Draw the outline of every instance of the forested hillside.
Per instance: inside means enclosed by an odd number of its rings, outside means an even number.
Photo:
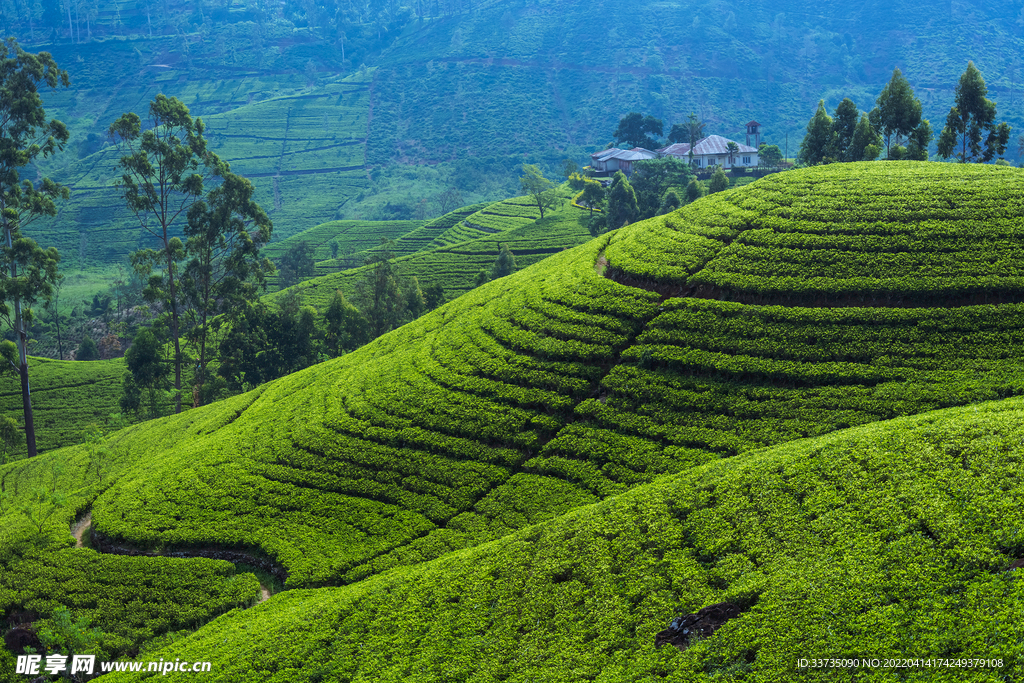
[[[68,266],[116,261],[141,237],[108,187],[116,175],[104,131],[125,110],[142,114],[156,92],[177,96],[207,120],[214,150],[231,163],[234,171],[252,178],[281,239],[330,219],[414,219],[445,188],[457,187],[468,202],[514,195],[519,163],[525,159],[552,165],[564,156],[583,163],[590,152],[608,143],[619,117],[633,109],[663,118],[667,128],[693,110],[709,125],[707,131],[741,139],[742,125],[753,118],[762,123],[766,139],[794,153],[818,98],[833,107],[846,95],[867,111],[894,67],[899,65],[923,100],[925,116],[941,127],[959,74],[973,58],[1000,107],[1000,117],[1021,126],[1022,2],[943,3],[924,13],[912,2],[819,3],[808,13],[806,4],[785,0],[748,3],[699,1],[622,3],[555,0],[504,3],[454,2],[318,5],[167,4],[153,8],[100,3],[82,6],[73,41],[50,7],[46,27],[30,31],[20,5],[9,5],[7,24],[29,48],[50,50],[71,75],[72,89],[44,95],[48,109],[72,127],[71,149],[42,168],[73,187],[74,197],[39,238],[60,248]]]

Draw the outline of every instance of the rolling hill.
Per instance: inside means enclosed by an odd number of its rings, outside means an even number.
[[[562,157],[585,163],[588,154],[609,142],[619,117],[634,109],[663,118],[667,129],[693,111],[708,123],[708,132],[739,138],[747,120],[760,120],[768,140],[795,152],[817,101],[823,97],[831,110],[846,95],[867,111],[897,65],[915,88],[937,132],[948,111],[957,79],[970,59],[982,70],[1003,119],[1020,129],[1022,27],[1020,2],[949,3],[922,15],[913,2],[819,3],[812,9],[794,0],[742,3],[735,0],[619,3],[608,0],[541,0],[521,3],[464,3],[459,11],[403,14],[397,2],[383,24],[371,13],[346,18],[344,40],[335,28],[314,30],[291,3],[261,28],[243,2],[228,2],[211,23],[189,4],[169,3],[160,20],[166,34],[149,35],[138,7],[100,1],[95,38],[77,45],[36,30],[28,48],[49,50],[71,74],[72,89],[43,95],[48,111],[70,125],[73,149],[39,166],[75,191],[59,217],[36,234],[41,244],[58,246],[68,266],[93,266],[121,262],[127,250],[148,242],[123,211],[110,185],[116,158],[105,139],[108,125],[125,111],[143,112],[157,92],[179,97],[207,122],[213,148],[256,185],[258,202],[269,211],[279,239],[334,219],[408,219],[416,205],[453,186],[469,201],[494,200],[514,193],[520,162],[541,163],[551,172]]]
[[[131,637],[93,596],[123,589],[147,568],[199,561],[165,557],[128,558],[111,552],[198,553],[264,567],[285,577],[286,593],[255,609],[225,616],[157,656],[194,657],[216,639],[222,681],[250,677],[271,680],[638,680],[647,675],[685,681],[701,675],[779,681],[802,654],[1004,658],[1005,669],[979,673],[980,681],[1019,674],[1019,586],[1007,567],[1024,553],[1019,537],[1020,401],[882,421],[1024,393],[1024,368],[1017,352],[1024,329],[1024,262],[1016,257],[1024,209],[1018,169],[913,163],[861,163],[791,171],[697,201],[676,213],[620,229],[477,289],[354,352],[216,404],[120,431],[103,448],[76,446],[0,468],[5,495],[0,554],[0,603],[6,617],[51,618],[55,603],[67,604],[135,646],[182,628],[180,619],[151,624]],[[652,638],[675,617],[726,600],[742,614],[684,652],[653,649]],[[202,586],[181,601],[213,596],[194,622],[254,599],[253,582],[216,564],[195,564]],[[126,568],[101,586],[50,587],[51,566],[100,561]],[[71,548],[68,523],[88,511],[97,551]],[[160,615],[162,597],[139,598],[147,614]]]

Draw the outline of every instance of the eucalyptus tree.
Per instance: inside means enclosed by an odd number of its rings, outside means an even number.
[[[24,235],[23,230],[38,217],[56,215],[56,200],[68,198],[69,190],[46,178],[35,182],[20,179],[20,169],[63,149],[69,137],[67,127],[56,119],[47,119],[39,93],[39,85],[55,88],[69,85],[68,73],[59,69],[50,52],[31,54],[23,50],[13,37],[0,43],[0,238],[0,317],[13,329],[17,355],[4,353],[3,358],[20,376],[27,449],[29,458],[37,454],[27,359],[28,328],[32,317],[32,304],[49,298],[59,277],[57,266],[60,256],[55,248],[43,249],[32,239]]]
[[[979,70],[970,61],[955,90],[955,102],[949,113],[938,142],[938,154],[944,158],[956,157],[961,163],[974,162],[987,162],[996,156],[1002,157],[1009,141],[1010,127],[1005,123],[995,124],[996,103],[986,98],[987,87]]]
[[[260,248],[271,240],[272,224],[266,213],[253,198],[255,190],[250,181],[229,171],[225,163],[221,171],[224,181],[189,209],[185,228],[187,261],[181,279],[183,313],[190,324],[188,338],[198,351],[194,405],[202,404],[203,390],[208,374],[212,330],[221,326],[211,324],[216,316],[239,310],[242,303],[256,300],[265,289],[267,276],[274,272],[274,264],[260,254]]]
[[[137,271],[150,278],[145,294],[148,301],[163,303],[170,316],[170,328],[174,351],[175,413],[180,412],[182,363],[180,318],[182,298],[178,282],[180,261],[185,258],[185,248],[180,238],[172,234],[172,226],[186,217],[189,210],[204,196],[206,181],[223,172],[223,165],[215,154],[207,150],[202,119],[192,119],[187,107],[177,99],[160,94],[150,103],[148,126],[143,132],[140,116],[130,112],[123,115],[110,126],[108,133],[122,155],[119,164],[122,174],[116,184],[130,212],[134,215],[142,229],[158,241],[159,249],[143,249],[133,254],[132,261]]]

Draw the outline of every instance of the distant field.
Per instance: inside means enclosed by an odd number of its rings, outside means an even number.
[[[340,204],[366,187],[367,180],[363,167],[363,142],[366,136],[370,71],[326,83],[309,92],[295,85],[294,79],[282,77],[244,77],[193,84],[170,84],[159,79],[134,89],[118,91],[118,97],[91,111],[88,124],[72,117],[73,130],[95,135],[97,150],[77,159],[71,154],[59,155],[46,167],[52,178],[68,185],[73,194],[55,219],[43,220],[29,232],[41,244],[58,247],[66,267],[113,263],[123,260],[131,250],[155,244],[124,207],[113,185],[118,157],[115,148],[104,143],[106,128],[122,113],[133,110],[146,120],[148,103],[159,92],[178,96],[204,119],[209,148],[231,164],[232,171],[248,177],[257,189],[256,198],[274,222],[276,239],[281,239],[334,218]],[[78,100],[64,91],[46,97],[54,115],[67,115]]]
[[[496,229],[486,231],[466,226],[467,222],[477,220],[494,226],[503,216],[483,213],[492,210],[529,210],[520,198],[489,204],[437,235],[418,252],[396,259],[399,272],[406,276],[416,276],[422,289],[440,284],[449,300],[473,288],[475,279],[481,270],[489,271],[504,243],[514,254],[518,268],[524,268],[546,257],[590,240],[591,236],[586,226],[587,212],[565,204],[557,209],[547,212],[544,219],[518,217],[502,225],[505,229],[499,233]],[[289,288],[297,293],[304,302],[320,309],[326,307],[335,290],[340,289],[350,298],[355,292],[356,284],[366,271],[359,267],[311,279]],[[267,297],[273,301],[280,294],[274,294]]]
[[[91,425],[106,427],[111,414],[120,412],[118,405],[122,390],[122,382],[126,369],[123,358],[97,361],[62,361],[44,358],[30,357],[29,368],[37,443],[40,452],[82,442],[82,433]],[[0,375],[0,414],[13,416],[22,424],[23,416],[22,398],[19,378],[10,372]]]

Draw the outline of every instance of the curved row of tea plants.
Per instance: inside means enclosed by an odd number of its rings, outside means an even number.
[[[120,358],[100,361],[67,361],[30,357],[29,366],[37,444],[40,452],[81,442],[84,432],[91,424],[101,427],[108,424],[111,415],[121,412],[118,403],[122,393],[122,380],[126,371],[124,360]],[[0,373],[0,414],[14,417],[22,423],[22,396],[19,377],[13,373]]]
[[[1023,556],[1020,467],[1024,467],[1024,404],[1014,399],[874,424],[701,466],[477,547],[417,566],[398,569],[347,587],[282,593],[252,610],[231,612],[157,654],[167,660],[214,659],[210,680],[481,681],[719,681],[838,680],[833,668],[799,668],[799,659],[961,660],[960,664],[900,669],[899,681],[1013,681],[1024,675],[1024,629],[1018,616],[1024,608],[1024,576],[1006,568]],[[705,639],[693,638],[687,650],[655,646],[655,637],[675,618],[724,601],[737,605],[741,613]],[[866,666],[852,676],[898,680]]]
[[[495,261],[502,245],[507,245],[515,256],[517,265],[521,269],[536,263],[549,256],[588,241],[592,238],[585,222],[587,213],[573,207],[547,212],[544,219],[526,223],[520,227],[496,234],[478,232],[478,237],[470,241],[443,247],[426,249],[395,259],[400,273],[407,277],[415,276],[423,290],[438,284],[442,287],[447,298],[451,299],[475,287],[476,279],[481,271],[489,272]],[[323,310],[328,304],[335,291],[341,289],[350,300],[355,295],[357,284],[365,275],[365,268],[354,268],[317,277],[298,284],[288,289],[296,292],[303,303]],[[267,296],[273,301],[282,294],[275,293]],[[326,267],[335,262],[326,262],[318,265]]]
[[[665,221],[649,223],[646,238],[614,243],[607,256],[614,271],[634,278],[690,287],[688,291],[748,302],[811,305],[959,305],[1024,300],[1024,251],[1019,244],[1024,232],[1024,199],[1018,191],[1023,177],[1018,169],[985,167],[959,169],[955,172],[936,164],[911,162],[887,164],[842,164],[767,177],[740,192],[722,193],[682,210]],[[698,269],[692,261],[704,261]]]

